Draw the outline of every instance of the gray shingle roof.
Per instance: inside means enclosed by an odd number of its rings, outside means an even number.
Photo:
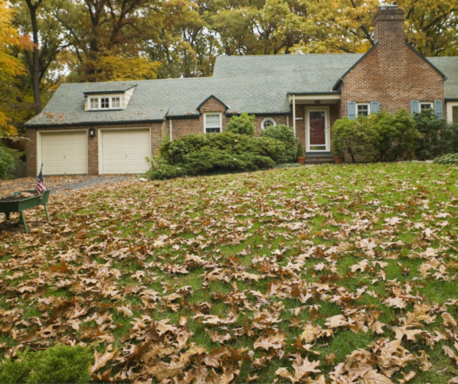
[[[447,78],[444,84],[444,91],[446,99],[458,99],[458,56],[453,57],[430,57],[426,59],[428,60],[442,72],[444,73]]]
[[[217,59],[213,77],[115,82],[68,84],[61,85],[42,112],[27,123],[26,126],[42,126],[84,124],[106,124],[123,122],[160,121],[167,116],[193,116],[199,115],[198,106],[212,94],[228,106],[227,113],[239,113],[243,111],[256,114],[290,113],[287,93],[328,93],[337,81],[363,54],[307,54],[303,55],[242,56],[222,56]],[[135,85],[135,90],[126,109],[115,111],[84,111],[84,94],[94,92],[124,91]],[[428,59],[448,77],[446,84],[446,98],[458,98],[458,57],[443,57]]]

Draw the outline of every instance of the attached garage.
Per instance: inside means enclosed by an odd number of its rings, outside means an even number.
[[[150,169],[145,157],[151,157],[151,133],[149,128],[141,129],[142,128],[133,129],[103,129],[99,130],[99,174],[123,174],[128,173],[133,174],[144,173]]]
[[[43,175],[88,174],[88,168],[87,130],[80,130],[78,131],[52,132],[39,132],[38,159],[38,169],[43,162]]]

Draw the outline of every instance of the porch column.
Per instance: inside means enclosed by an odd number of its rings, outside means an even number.
[[[296,137],[296,118],[295,101],[295,95],[293,95],[293,101],[292,105],[293,111],[293,127],[294,137]]]

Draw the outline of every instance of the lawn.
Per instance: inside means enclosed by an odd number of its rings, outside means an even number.
[[[13,229],[0,232],[0,312],[0,354],[4,359],[28,347],[35,351],[58,343],[90,345],[96,356],[91,369],[93,381],[117,382],[242,383],[302,382],[307,383],[458,383],[458,230],[458,167],[421,163],[396,163],[367,165],[327,165],[260,172],[179,179],[170,181],[130,181],[114,186],[78,191],[52,197],[49,206],[52,222],[44,224],[42,210],[27,211],[28,220],[35,221],[30,236]]]

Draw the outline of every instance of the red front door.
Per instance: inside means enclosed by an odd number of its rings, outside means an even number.
[[[309,150],[323,151],[326,150],[326,120],[325,111],[309,111]]]

